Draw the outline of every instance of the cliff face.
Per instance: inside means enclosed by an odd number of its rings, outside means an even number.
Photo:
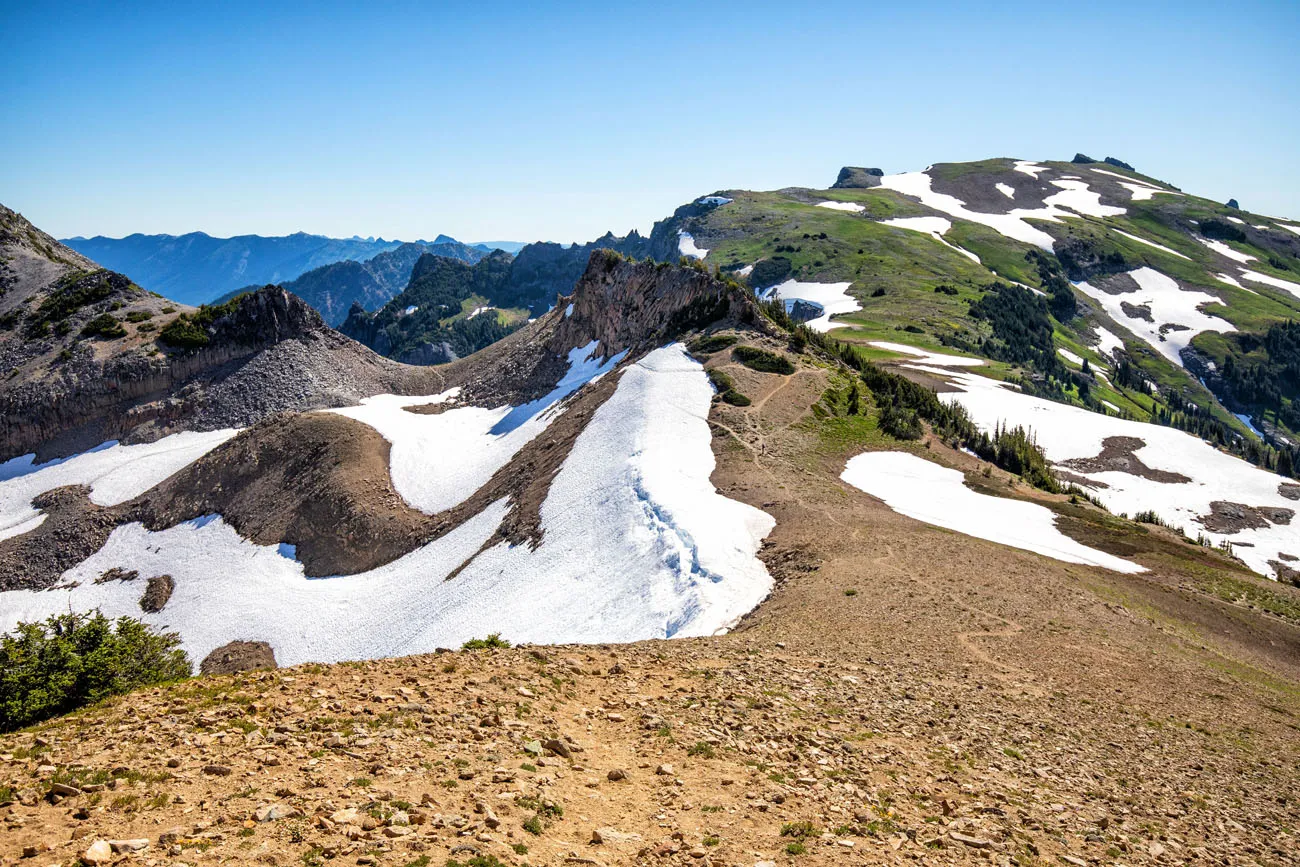
[[[703,267],[680,268],[649,261],[632,261],[605,249],[593,253],[571,296],[562,297],[553,314],[557,321],[548,345],[558,354],[598,339],[606,356],[627,349],[633,356],[640,350],[664,344],[679,334],[723,319],[748,324],[760,322],[752,295],[740,284],[713,278]]]

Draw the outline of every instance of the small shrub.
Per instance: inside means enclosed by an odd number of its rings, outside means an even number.
[[[732,353],[735,359],[746,366],[757,371],[775,373],[786,375],[792,374],[795,370],[793,363],[783,356],[760,348],[748,346],[736,346]]]
[[[785,852],[790,855],[795,856],[805,854],[807,850],[804,844],[796,841],[788,843],[785,848]]]
[[[779,834],[784,837],[790,837],[800,840],[816,837],[820,835],[820,828],[809,821],[800,821],[802,822],[784,823]]]
[[[700,741],[688,748],[687,754],[693,757],[714,758],[716,754],[712,745],[706,742]]]
[[[462,650],[502,649],[511,647],[511,643],[507,640],[501,637],[500,633],[491,633],[485,638],[476,638],[468,640],[462,644]]]
[[[937,294],[944,294],[950,296],[957,296],[959,293],[955,287],[945,284],[941,284],[935,287],[934,292]]]
[[[858,591],[852,588],[843,590],[845,597],[853,597],[857,595]]]
[[[143,322],[152,318],[154,314],[152,312],[140,310],[134,310],[129,312],[124,316],[128,322],[137,323]]]
[[[700,337],[688,346],[690,352],[697,355],[705,355],[714,353],[734,345],[738,340],[737,335],[725,334],[714,334]]]
[[[42,623],[19,623],[13,632],[0,638],[0,732],[12,731],[137,688],[187,678],[192,667],[176,633],[157,633],[140,621],[126,616],[112,621],[99,613],[58,615]]]
[[[715,388],[720,394],[724,394],[728,391],[734,388],[734,381],[731,376],[721,369],[711,369],[707,371],[708,378]]]
[[[751,405],[752,401],[749,397],[733,389],[722,393],[721,397],[724,402],[735,406],[742,407]]]
[[[106,339],[116,339],[125,336],[127,332],[120,322],[109,314],[105,313],[90,319],[83,327],[81,332],[82,336]]]
[[[446,863],[446,867],[509,867],[503,862],[502,862],[494,855],[475,855],[471,857],[466,861],[462,862],[455,859],[449,859]],[[522,844],[514,844],[518,853],[518,847],[522,845],[526,853],[527,847]]]

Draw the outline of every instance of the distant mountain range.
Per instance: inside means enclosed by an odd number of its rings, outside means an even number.
[[[104,237],[62,239],[64,244],[112,270],[126,274],[141,287],[188,305],[213,301],[241,288],[291,281],[316,268],[342,261],[362,262],[402,246],[403,241],[374,238],[339,239],[299,232],[285,236],[244,235],[218,239],[200,231],[179,236],[134,234],[120,239]],[[497,246],[515,253],[520,245],[509,243],[469,246],[441,234],[432,242],[413,242],[426,246],[450,246],[477,250],[481,256]],[[396,292],[406,284],[404,275]],[[350,301],[340,307],[345,313]],[[463,253],[455,258],[469,258]]]
[[[379,308],[406,288],[416,261],[428,254],[472,265],[489,254],[482,247],[464,245],[441,234],[435,243],[406,243],[362,261],[348,259],[320,266],[279,284],[313,306],[331,326],[337,327],[343,322],[352,306],[357,303],[367,310]],[[251,284],[227,293],[217,300],[223,301],[243,292],[260,288],[260,284]]]

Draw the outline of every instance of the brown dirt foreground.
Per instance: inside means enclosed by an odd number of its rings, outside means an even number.
[[[822,370],[781,377],[728,367],[752,406],[715,410],[718,489],[768,510],[778,521],[764,556],[779,584],[773,596],[728,636],[619,646],[514,648],[209,677],[138,693],[0,740],[0,862],[46,865],[76,863],[325,865],[660,865],[1017,864],[1300,864],[1297,828],[1300,739],[1300,631],[1290,619],[1205,592],[1205,576],[1253,587],[1227,561],[1160,537],[1131,548],[1151,572],[1128,577],[1015,551],[910,521],[836,479],[845,457],[863,448],[862,437],[831,440],[805,417],[828,383]]]

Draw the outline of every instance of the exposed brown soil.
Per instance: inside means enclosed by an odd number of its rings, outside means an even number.
[[[1117,436],[1104,438],[1101,451],[1096,457],[1072,459],[1060,462],[1062,466],[1086,473],[1095,473],[1111,471],[1126,473],[1158,483],[1179,484],[1190,482],[1190,478],[1175,472],[1152,469],[1144,464],[1134,453],[1147,444],[1139,438]]]
[[[273,669],[278,668],[273,649],[268,643],[260,641],[233,641],[211,651],[200,664],[200,673],[207,675],[233,674],[262,669]]]
[[[389,468],[390,446],[371,426],[330,412],[278,416],[233,438],[123,508],[124,519],[138,520],[154,531],[216,512],[246,538],[266,546],[284,541],[297,546],[297,556],[309,576],[357,573],[384,564],[412,550],[429,533],[432,519],[407,505],[393,487]]]

